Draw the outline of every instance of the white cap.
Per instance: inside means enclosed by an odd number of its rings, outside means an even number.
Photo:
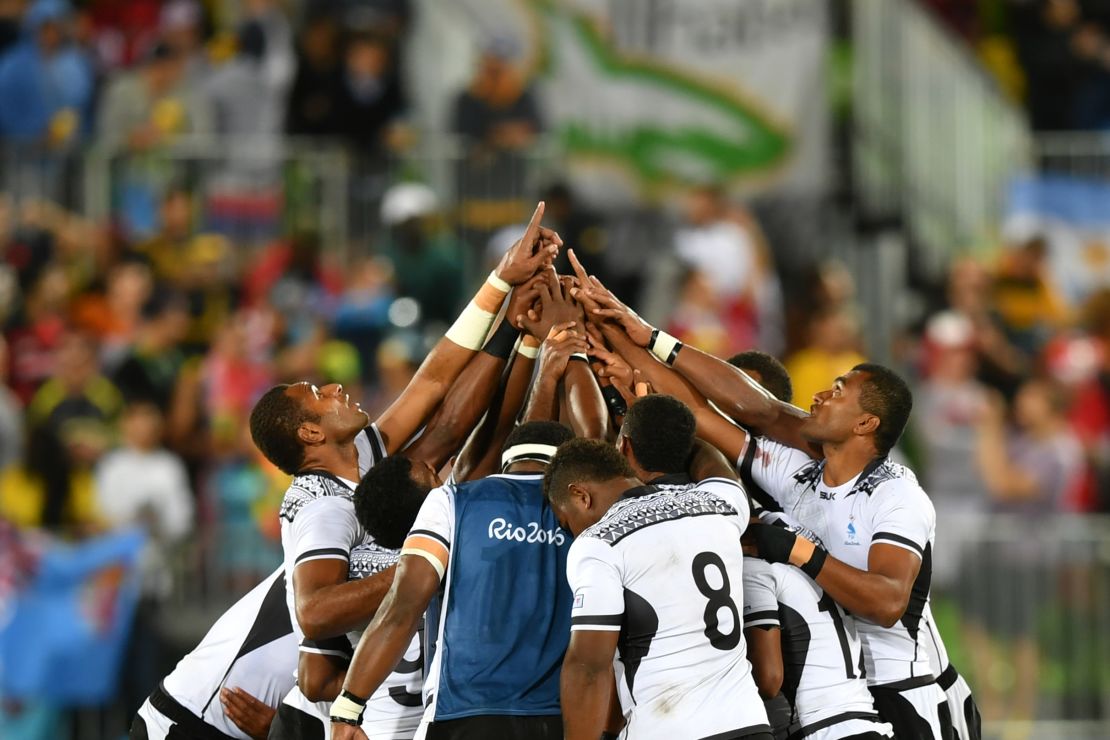
[[[928,340],[938,346],[948,348],[968,346],[973,342],[975,330],[972,322],[963,314],[949,310],[936,313],[927,323],[925,334]]]
[[[416,217],[427,215],[436,211],[438,206],[438,200],[434,191],[426,185],[419,183],[401,183],[390,188],[384,195],[381,208],[381,219],[387,225],[392,226]]]

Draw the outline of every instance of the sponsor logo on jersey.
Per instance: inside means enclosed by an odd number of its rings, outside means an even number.
[[[850,521],[847,526],[847,537],[844,542],[845,545],[854,546],[858,546],[861,544],[858,538],[856,529],[853,522]]]
[[[830,491],[825,491],[823,490],[819,492],[819,499],[823,500],[836,501],[836,492]]]
[[[566,537],[562,529],[557,527],[553,529],[543,529],[539,523],[531,522],[518,526],[498,516],[490,522],[488,529],[488,537],[492,539],[513,541],[525,543],[547,544],[559,546],[565,543]]]

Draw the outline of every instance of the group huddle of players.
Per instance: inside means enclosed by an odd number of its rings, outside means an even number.
[[[268,460],[293,477],[280,511],[284,565],[229,609],[141,707],[130,738],[463,739],[638,739],[905,738],[979,740],[979,716],[966,684],[949,662],[930,611],[929,594],[936,514],[910,469],[887,459],[909,417],[912,395],[897,374],[877,364],[859,365],[813,399],[809,413],[791,404],[790,381],[779,362],[757,351],[720,361],[648,325],[569,256],[575,275],[559,277],[551,266],[563,241],[541,224],[544,204],[390,409],[373,421],[338,385],[282,384],[262,395],[250,417],[251,437]]]

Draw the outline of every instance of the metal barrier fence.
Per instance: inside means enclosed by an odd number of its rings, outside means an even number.
[[[1028,165],[1031,150],[1029,129],[1022,111],[1002,95],[966,47],[945,31],[916,3],[909,0],[856,0],[851,4],[854,57],[853,88],[853,170],[862,207],[870,218],[900,218],[914,241],[928,249],[927,265],[935,271],[952,253],[990,244],[1000,222],[1004,184],[1015,168]]]

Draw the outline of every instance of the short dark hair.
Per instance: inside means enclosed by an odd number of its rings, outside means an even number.
[[[251,412],[249,423],[252,440],[266,458],[286,474],[295,475],[304,463],[304,448],[298,437],[298,430],[302,423],[320,421],[317,417],[297,403],[287,392],[291,386],[283,384],[269,389],[258,401]]]
[[[606,481],[618,478],[634,478],[635,474],[628,462],[613,445],[600,440],[576,438],[562,444],[545,472],[543,483],[543,488],[546,498],[553,503],[566,501],[568,494],[568,486],[573,483]]]
[[[358,484],[354,497],[355,514],[358,520],[377,544],[390,549],[399,549],[410,531],[429,489],[417,484],[411,477],[412,460],[397,454],[383,459],[370,469]]]
[[[760,373],[760,385],[778,399],[786,403],[791,403],[793,398],[793,391],[792,382],[785,366],[774,356],[758,350],[750,350],[736,354],[727,361],[738,369]]]
[[[553,421],[531,421],[520,425],[511,431],[502,448],[503,452],[517,445],[526,444],[541,444],[556,447],[574,438],[574,432],[566,425]]]
[[[673,396],[657,394],[640,398],[627,410],[622,427],[622,433],[628,437],[636,461],[645,471],[671,474],[685,471],[695,441],[696,431],[696,422],[693,414],[687,406]]]
[[[881,455],[887,455],[898,441],[907,425],[912,408],[912,394],[906,382],[890,368],[874,363],[861,363],[852,368],[852,372],[860,372],[866,376],[861,386],[858,405],[867,413],[877,416],[881,422],[875,436],[875,445]]]

